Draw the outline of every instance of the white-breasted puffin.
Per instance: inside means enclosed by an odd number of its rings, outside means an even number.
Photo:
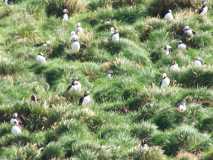
[[[111,27],[111,38],[112,42],[116,42],[115,43],[120,41],[120,35],[118,29],[114,28],[116,27]]]
[[[69,20],[69,16],[68,13],[69,13],[68,9],[65,8],[63,11],[63,21],[68,21]]]
[[[172,12],[172,10],[170,9],[165,13],[164,18],[164,19],[168,21],[172,21],[174,18]]]
[[[88,91],[86,91],[83,96],[83,97],[80,98],[79,105],[86,106],[91,105],[93,102],[93,100]]]
[[[82,92],[81,91],[81,85],[80,81],[77,80],[77,79],[73,79],[75,80],[72,80],[69,86],[68,85],[67,91],[78,93]]]
[[[163,73],[162,76],[161,83],[160,81],[160,86],[161,88],[165,88],[169,86],[170,84],[170,80],[166,73]]]

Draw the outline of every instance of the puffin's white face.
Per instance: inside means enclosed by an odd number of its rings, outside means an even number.
[[[13,116],[13,118],[17,118],[18,117],[18,113],[14,113]]]
[[[115,28],[113,27],[111,27],[111,33],[114,33],[115,32]]]
[[[71,36],[74,36],[75,34],[75,32],[73,30],[71,33]]]
[[[180,41],[179,40],[178,44],[182,44],[184,42]]]
[[[64,8],[63,13],[67,14],[65,13],[68,13],[68,11],[69,10],[65,9]]]
[[[191,28],[189,26],[185,26],[184,29],[185,30],[189,30]]]
[[[166,78],[167,76],[166,72],[165,74],[164,72],[162,75],[163,78]]]
[[[166,50],[170,50],[171,48],[171,46],[167,45],[166,46]]]
[[[77,23],[77,27],[81,27],[81,23]]]
[[[79,82],[78,81],[74,81],[74,85],[79,85]]]
[[[170,9],[167,11],[170,13],[172,13],[172,10]]]
[[[202,62],[202,59],[199,57],[197,58],[195,59]]]

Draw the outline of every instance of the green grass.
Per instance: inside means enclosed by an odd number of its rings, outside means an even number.
[[[209,2],[209,14],[205,17],[201,17],[193,11],[199,5],[179,0],[174,3],[170,0],[166,4],[164,0],[136,0],[136,6],[129,6],[126,0],[82,0],[78,5],[71,0],[64,1],[60,0],[17,0],[14,5],[6,6],[0,1],[0,159],[6,159],[10,160],[21,159],[45,160],[52,159],[112,160],[118,159],[123,160],[131,159],[136,160],[179,160],[175,157],[180,151],[189,152],[198,157],[198,152],[201,160],[212,160],[213,132],[213,107],[213,41],[212,37],[213,27],[213,3]],[[89,89],[95,102],[92,106],[84,107],[78,105],[80,95],[73,95],[65,92],[72,78],[78,78],[81,82],[83,91]],[[89,37],[81,39],[82,47],[78,56],[70,53],[70,33],[74,28],[77,22],[81,23]],[[13,112],[17,112],[23,117],[23,134],[19,136],[14,136],[10,133],[11,127],[9,122]],[[121,38],[119,43],[115,44],[108,41],[111,26],[116,26],[119,30]],[[181,28],[185,25],[190,25],[197,34],[191,39],[182,38]],[[176,18],[173,22],[167,23],[161,18],[164,10],[172,7]],[[166,72],[171,80],[171,86],[165,90],[160,89],[161,74]],[[176,112],[176,103],[185,98],[187,99],[187,111],[183,113]],[[42,52],[47,58],[47,63],[41,66],[35,62],[35,56]],[[63,7],[71,8],[70,19],[66,24],[62,22]],[[204,67],[198,68],[191,66],[195,57],[202,57],[205,62]],[[181,72],[173,72],[168,69],[174,59],[181,68]],[[182,40],[189,46],[185,52],[177,49],[178,40]],[[162,49],[167,43],[173,47],[171,55],[166,57]],[[35,105],[30,100],[31,94],[36,94],[40,100]],[[140,146],[142,142],[146,142],[150,147],[147,151],[142,151]],[[107,77],[107,70],[113,70],[113,80]],[[38,45],[50,41],[48,47]],[[110,23],[106,23],[109,19]]]

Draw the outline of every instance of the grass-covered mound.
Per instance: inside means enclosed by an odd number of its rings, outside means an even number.
[[[24,159],[46,160],[51,159],[115,160],[119,159],[150,160],[212,160],[213,133],[213,41],[212,37],[213,27],[213,3],[209,1],[209,11],[207,16],[201,17],[195,12],[200,6],[200,0],[86,0],[16,0],[14,4],[7,6],[0,1],[0,158],[9,160]],[[84,107],[79,105],[79,99],[83,92],[75,95],[65,93],[70,81],[76,78],[81,82],[83,91],[89,90],[95,102],[93,105]],[[86,32],[80,37],[81,49],[78,55],[71,53],[70,35],[79,21]],[[11,135],[10,119],[15,111],[22,119],[23,127],[22,134],[18,136]],[[118,44],[109,41],[111,26],[118,28],[121,38]],[[160,89],[161,74],[166,72],[172,81],[170,87],[166,89]],[[182,28],[188,24],[197,33],[191,38],[183,37]],[[163,21],[162,16],[167,9],[172,9],[175,19],[171,22]],[[34,57],[42,52],[48,60],[46,64],[37,64]],[[186,100],[187,108],[186,112],[177,112],[176,105],[182,100]],[[202,67],[193,67],[193,60],[201,56],[205,63]],[[64,8],[68,8],[70,18],[68,22],[62,22]],[[171,55],[166,56],[163,50],[167,43],[173,47]],[[178,72],[171,71],[169,67],[173,61],[177,62],[180,68]],[[180,50],[176,47],[180,39],[189,47],[185,50]],[[31,95],[35,95],[39,98],[37,103],[31,101]],[[109,70],[113,71],[111,80],[107,75]],[[146,143],[150,148],[144,147]]]

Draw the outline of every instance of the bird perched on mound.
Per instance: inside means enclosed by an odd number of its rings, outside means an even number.
[[[117,43],[115,42],[119,42],[120,41],[120,37],[118,29],[114,28],[116,27],[111,27],[111,41]]]
[[[172,10],[170,9],[165,13],[164,18],[164,19],[168,21],[172,21],[174,18],[172,12]]]
[[[63,21],[68,21],[69,19],[69,17],[68,13],[69,13],[68,9],[64,9],[63,12],[64,16],[63,14]]]
[[[199,67],[201,67],[204,63],[202,58],[198,57],[199,58],[195,58],[194,63],[193,61],[194,66]]]
[[[78,35],[74,32],[71,32],[71,47],[72,53],[78,53],[80,50],[80,44]]]
[[[187,45],[181,41],[179,41],[177,47],[179,49],[183,50],[187,49]]]
[[[170,70],[173,71],[177,72],[180,71],[179,65],[175,62],[177,61],[173,61],[170,67]]]
[[[67,91],[78,93],[82,92],[81,91],[81,83],[77,80],[73,79],[75,80],[72,80],[70,85],[68,86]]]
[[[36,58],[37,63],[41,64],[45,64],[46,63],[46,59],[43,55],[42,53],[41,53],[37,55]]]
[[[160,87],[163,88],[165,88],[169,86],[170,84],[170,80],[166,73],[163,73],[162,75],[162,79],[160,83]]]
[[[188,37],[193,37],[195,33],[189,26],[185,26],[183,29],[183,34]]]
[[[32,94],[30,99],[32,100],[30,101],[35,103],[38,102],[38,99],[36,95],[34,94]]]
[[[203,16],[207,14],[208,10],[208,8],[207,4],[203,4],[202,6],[198,11],[199,15]]]
[[[83,28],[81,27],[81,23],[77,23],[76,28],[76,32],[75,30],[76,34],[80,34],[84,32]]]
[[[108,78],[111,79],[112,79],[113,74],[113,70],[108,70],[107,73]]]
[[[181,101],[176,104],[177,110],[179,112],[185,112],[187,108],[186,104],[186,100],[183,100]]]
[[[72,30],[70,40],[73,41],[71,40],[79,39],[79,38],[75,31],[73,31]]]
[[[21,126],[20,126],[18,122],[15,122],[15,123],[11,129],[11,133],[16,136],[21,134],[22,132]]]
[[[14,0],[4,0],[5,4],[8,5],[14,2],[12,1]]]
[[[170,54],[172,51],[172,47],[170,45],[166,45],[163,50],[165,51],[163,52],[167,55],[171,55]]]
[[[18,113],[14,113],[10,121],[10,124],[14,126],[11,128],[11,132],[13,135],[17,135],[21,134],[21,121],[18,117]]]
[[[79,105],[86,106],[91,105],[93,102],[93,100],[91,96],[90,96],[88,91],[86,91],[83,96],[83,97],[80,98]]]

